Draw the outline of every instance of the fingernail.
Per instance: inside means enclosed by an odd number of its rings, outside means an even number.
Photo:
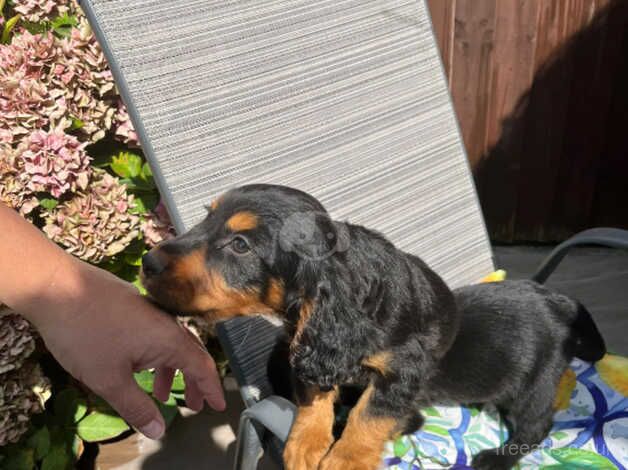
[[[139,431],[147,437],[154,440],[158,439],[163,435],[164,431],[164,425],[158,420],[153,420],[148,424],[140,428],[139,427]]]

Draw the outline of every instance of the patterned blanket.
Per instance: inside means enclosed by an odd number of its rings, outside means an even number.
[[[607,470],[628,468],[628,358],[611,355],[607,355],[594,366],[576,359],[562,378],[555,404],[556,412],[552,431],[546,440],[534,451],[521,460],[516,468],[522,470]],[[387,445],[383,468],[390,470],[470,469],[471,456],[484,449],[495,448],[507,439],[508,432],[495,409],[479,409],[459,407],[432,407],[422,411],[427,420],[421,430],[411,435],[403,436]]]

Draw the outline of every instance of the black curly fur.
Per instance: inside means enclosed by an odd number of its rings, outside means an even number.
[[[440,277],[417,257],[401,251],[380,234],[358,225],[332,220],[318,200],[296,189],[267,185],[249,185],[229,191],[204,221],[188,233],[159,247],[174,257],[202,246],[211,248],[206,252],[207,269],[218,270],[231,287],[243,290],[256,289],[264,294],[271,279],[280,279],[285,289],[281,314],[293,339],[288,357],[297,381],[297,391],[308,385],[326,390],[336,386],[375,386],[368,410],[374,416],[395,418],[399,431],[410,432],[422,424],[418,408],[439,403],[493,403],[501,409],[513,430],[505,447],[482,453],[473,460],[477,469],[509,468],[522,456],[521,445],[539,444],[551,427],[552,405],[559,379],[574,355],[596,361],[605,353],[604,344],[588,313],[578,303],[531,282],[507,282],[466,287],[452,292]],[[233,234],[224,228],[225,220],[238,211],[248,211],[259,216],[259,225],[244,234],[252,250],[246,256],[224,250]],[[378,371],[364,364],[377,353],[386,353],[386,361]],[[311,314],[296,333],[305,302],[312,306]],[[160,301],[159,288],[148,289]],[[171,309],[183,308],[161,298]]]

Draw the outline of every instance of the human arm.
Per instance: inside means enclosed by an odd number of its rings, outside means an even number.
[[[149,437],[158,438],[164,433],[164,421],[155,405],[133,380],[133,371],[156,368],[154,395],[163,401],[167,398],[175,369],[182,369],[186,383],[186,402],[191,409],[201,410],[204,400],[215,409],[224,410],[225,403],[215,364],[200,343],[168,316],[142,297],[133,286],[119,279],[110,273],[74,258],[46,238],[40,231],[4,205],[0,204],[0,301],[19,312],[36,326],[51,353],[68,372],[106,400],[132,425]]]

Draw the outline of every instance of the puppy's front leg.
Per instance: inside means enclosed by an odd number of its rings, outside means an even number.
[[[380,465],[385,442],[404,430],[407,420],[381,403],[381,393],[372,382],[364,392],[355,407],[351,410],[347,424],[340,439],[336,443],[321,463],[319,470],[376,470]],[[400,409],[400,414],[408,412]]]
[[[283,456],[286,470],[317,470],[321,460],[325,455],[333,442],[332,430],[334,421],[334,405],[337,395],[337,388],[327,391],[321,391],[318,386],[307,386],[297,392],[297,402],[298,406],[296,418],[292,426]]]

